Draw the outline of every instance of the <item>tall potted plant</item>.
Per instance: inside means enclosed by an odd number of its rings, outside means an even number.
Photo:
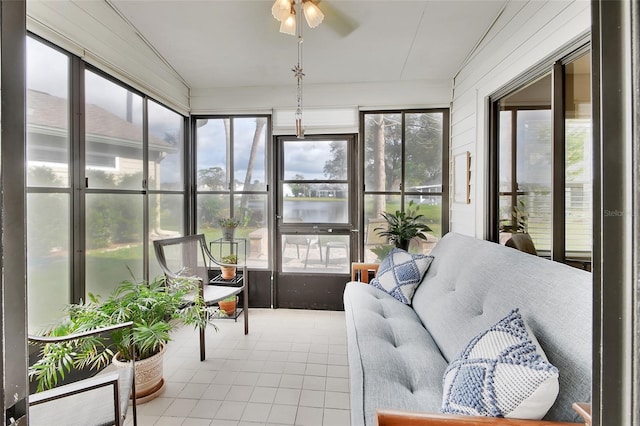
[[[103,303],[98,296],[89,295],[89,301],[68,306],[69,317],[48,330],[45,334],[59,336],[129,321],[133,322],[133,343],[136,362],[136,395],[141,403],[158,395],[163,385],[162,357],[166,344],[171,340],[170,333],[177,325],[183,324],[198,327],[213,326],[205,312],[206,305],[199,291],[199,280],[191,276],[167,282],[164,276],[149,282],[123,281]],[[129,336],[124,331],[111,334],[111,342],[117,352],[112,351],[106,341],[100,337],[69,342],[65,344],[45,344],[41,351],[41,358],[29,369],[29,377],[37,382],[38,391],[52,387],[72,369],[94,368],[99,370],[113,359],[114,363],[131,361],[128,350]],[[155,359],[151,369],[154,374],[144,371],[144,360]]]
[[[410,242],[413,238],[418,238],[426,241],[427,239],[425,232],[430,232],[431,228],[423,222],[424,216],[421,214],[417,214],[419,206],[414,207],[414,202],[410,201],[405,211],[396,210],[395,214],[387,212],[380,212],[387,223],[387,226],[381,226],[374,229],[381,237],[386,237],[389,242],[402,249],[407,250]]]

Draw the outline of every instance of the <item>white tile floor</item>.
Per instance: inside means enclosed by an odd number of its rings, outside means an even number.
[[[249,335],[243,335],[243,317],[239,317],[237,323],[232,320],[217,320],[219,331],[207,330],[207,360],[199,362],[198,332],[190,328],[182,328],[175,332],[167,350],[164,363],[165,390],[161,396],[149,402],[138,406],[138,425],[210,425],[214,426],[275,425],[336,426],[350,425],[349,387],[344,313],[327,311],[250,309]],[[127,417],[127,425],[131,425],[131,408]]]

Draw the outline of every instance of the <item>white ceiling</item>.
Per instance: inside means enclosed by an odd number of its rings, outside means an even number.
[[[506,0],[407,0],[323,0],[316,2],[326,15],[323,23],[313,30],[303,23],[305,84],[332,84],[452,79],[470,53],[503,8]],[[107,0],[174,69],[191,89],[290,85],[295,83],[291,69],[297,60],[296,37],[279,33],[279,23],[271,15],[272,0]]]

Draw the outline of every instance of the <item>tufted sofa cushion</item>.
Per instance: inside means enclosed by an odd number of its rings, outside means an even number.
[[[400,302],[388,294],[372,286],[360,283],[353,282],[346,285],[345,293],[345,309],[348,338],[348,350],[351,386],[351,401],[352,425],[375,425],[375,408],[391,408],[423,411],[428,409],[437,413],[442,401],[442,378],[447,365],[430,335],[424,328],[412,308]]]
[[[436,246],[432,252],[434,260],[414,296],[413,307],[448,362],[476,335],[490,327],[504,316],[504,312],[517,307],[550,361],[560,372],[560,394],[544,419],[560,421],[580,421],[570,405],[575,401],[591,401],[591,337],[592,285],[591,274],[563,264],[523,253],[498,244],[450,232]]]

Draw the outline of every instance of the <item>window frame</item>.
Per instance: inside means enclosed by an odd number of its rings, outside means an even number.
[[[485,210],[485,238],[495,242],[499,242],[500,206],[500,193],[499,131],[500,101],[547,75],[551,75],[552,85],[551,100],[552,128],[552,193],[551,248],[549,256],[552,260],[565,263],[575,262],[577,266],[589,270],[593,254],[593,250],[588,257],[567,256],[566,250],[565,195],[566,178],[565,173],[565,129],[564,66],[591,52],[591,45],[587,34],[570,45],[554,53],[522,75],[493,93],[486,98],[486,104],[488,120],[486,165],[487,175],[486,185],[488,197]],[[513,174],[512,183],[518,179]],[[516,155],[514,150],[512,157]]]
[[[182,195],[181,208],[183,212],[183,221],[180,233],[185,234],[188,230],[188,204],[187,194],[188,168],[187,144],[189,133],[188,118],[162,102],[130,86],[104,71],[86,62],[76,55],[31,32],[27,32],[26,37],[31,38],[64,55],[69,58],[68,86],[69,112],[68,116],[69,148],[68,158],[69,166],[68,187],[55,187],[25,186],[25,192],[29,194],[52,193],[69,194],[69,288],[68,303],[77,303],[86,299],[86,211],[86,194],[133,194],[142,196],[142,236],[141,240],[143,257],[142,262],[142,276],[135,278],[149,280],[149,263],[153,261],[149,246],[150,237],[149,226],[149,197],[153,195],[172,194]],[[125,189],[87,188],[86,182],[85,133],[85,76],[86,70],[137,95],[142,98],[142,171],[143,181],[141,187],[136,189]],[[182,131],[180,143],[184,152],[182,163],[183,182],[181,190],[150,190],[147,186],[149,175],[149,139],[148,102],[152,102],[176,114],[182,121]]]

